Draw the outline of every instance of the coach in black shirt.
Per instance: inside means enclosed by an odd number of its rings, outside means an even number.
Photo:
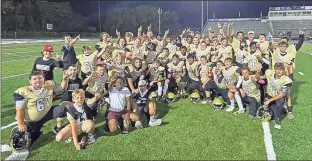
[[[68,35],[67,34],[64,38],[65,43],[62,48],[61,50],[63,57],[63,66],[64,64],[63,70],[67,70],[71,64],[76,64],[78,60],[77,60],[75,51],[73,46],[76,42],[79,38],[80,40],[80,35],[79,35],[74,39],[72,40],[70,36]]]
[[[57,61],[52,58],[53,54],[52,54],[54,50],[52,46],[47,44],[43,48],[42,57],[37,58],[34,63],[32,71],[38,70],[43,72],[45,81],[49,80],[53,80],[54,79],[53,72],[54,68],[56,67],[60,68],[64,68],[63,67],[62,61],[58,60],[60,59],[59,57]]]

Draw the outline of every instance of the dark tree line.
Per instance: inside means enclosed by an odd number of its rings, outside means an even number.
[[[53,24],[53,31],[58,32],[92,32],[99,31],[99,26],[89,26],[88,24],[98,18],[98,13],[96,8],[90,9],[93,13],[86,17],[75,12],[69,2],[54,2],[31,0],[2,0],[1,5],[2,10],[1,14],[2,18],[2,31],[19,31],[38,32],[47,31],[46,27],[46,23]],[[129,31],[135,32],[141,24],[144,28],[151,24],[154,33],[158,33],[158,15],[156,7],[148,6],[139,6],[135,8],[118,8],[110,11],[101,18],[102,31],[105,31],[114,34],[116,28],[123,33]],[[179,28],[179,17],[177,13],[172,11],[164,11],[161,15],[161,31],[163,34],[165,30],[170,29],[171,33]]]

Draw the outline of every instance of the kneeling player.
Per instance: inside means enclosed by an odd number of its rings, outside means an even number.
[[[93,120],[92,121],[93,117],[91,109],[88,107],[85,101],[85,92],[81,89],[77,89],[72,92],[72,95],[74,104],[68,107],[67,118],[70,124],[63,128],[56,136],[56,141],[60,142],[69,138],[73,138],[72,139],[77,150],[83,149],[85,146],[88,139],[88,143],[94,142],[95,140],[93,133],[95,128],[95,124]],[[78,141],[78,134],[80,134],[83,136],[80,143]],[[90,134],[89,141],[88,138],[88,134]]]
[[[270,69],[266,70],[264,79],[265,78],[266,78],[268,82],[267,88],[266,90],[268,98],[267,99],[264,103],[264,104],[269,106],[270,109],[273,114],[273,117],[275,121],[275,128],[277,129],[281,129],[281,116],[284,111],[285,100],[287,95],[289,94],[289,90],[292,85],[292,81],[289,77],[285,76],[285,67],[283,63],[276,63],[274,66],[274,70],[270,70]],[[257,79],[261,77],[258,73],[256,76]]]
[[[251,118],[255,118],[256,114],[257,108],[260,104],[260,96],[261,96],[260,92],[259,85],[257,82],[257,80],[254,75],[250,75],[250,71],[248,67],[246,67],[241,70],[242,74],[242,89],[240,89],[240,91],[242,98],[243,102],[247,104],[249,107],[249,117]],[[258,71],[260,73],[261,71],[261,67]]]
[[[30,133],[31,137],[31,141],[32,143],[38,139],[42,132],[40,131],[44,124],[50,120],[57,118],[57,126],[55,126],[53,130],[56,134],[61,130],[62,126],[62,122],[66,115],[66,108],[58,106],[53,108],[52,106],[53,94],[53,90],[48,88],[44,88],[44,77],[42,71],[34,71],[30,73],[29,80],[30,86],[23,87],[16,90],[13,95],[14,99],[16,103],[16,118],[18,126],[19,131],[24,132],[26,131]]]
[[[108,121],[108,125],[110,132],[116,132],[119,124],[123,131],[123,133],[128,133],[131,121],[135,122],[138,121],[138,116],[134,113],[131,110],[131,102],[130,98],[131,94],[128,88],[124,87],[125,83],[122,77],[116,77],[118,78],[112,80],[109,84],[108,86],[109,90],[109,102],[108,115],[107,117]],[[135,124],[139,124],[139,121],[138,123]]]
[[[156,119],[156,103],[155,98],[151,98],[151,93],[152,93],[154,88],[156,85],[151,82],[149,88],[147,88],[147,82],[144,80],[140,80],[139,83],[139,89],[138,89],[136,94],[134,97],[134,108],[136,109],[140,119],[142,119],[143,114],[146,114],[149,120],[149,126],[157,126],[161,124],[162,122],[162,120],[160,119]],[[148,114],[147,111],[147,104],[148,106]]]

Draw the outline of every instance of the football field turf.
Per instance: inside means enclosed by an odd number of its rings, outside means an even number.
[[[80,159],[87,160],[164,160],[178,160],[182,159],[186,160],[190,159],[203,160],[266,160],[266,153],[262,125],[261,120],[252,120],[248,118],[247,113],[238,116],[222,111],[214,111],[210,106],[199,104],[193,104],[187,99],[168,105],[162,104],[158,104],[159,117],[163,119],[163,125],[156,127],[150,127],[139,130],[135,130],[126,135],[104,135],[103,128],[102,118],[97,118],[97,126],[96,133],[99,138],[96,142],[88,146],[86,150],[80,151],[76,151],[73,144],[57,143],[51,129],[55,126],[56,121],[51,121],[46,124],[43,129],[43,134],[32,147],[28,159],[37,160],[76,160]],[[288,120],[286,117],[282,122],[282,130],[274,130],[274,122],[270,123],[273,143],[278,160],[292,160],[297,159],[312,160],[312,139],[311,123],[312,109],[311,105],[312,77],[312,56],[308,53],[312,53],[312,45],[304,45],[298,53],[296,63],[296,68],[294,76],[295,82],[292,88],[293,101],[295,120]],[[22,44],[2,45],[1,58],[2,56],[2,67],[1,112],[1,127],[14,122],[15,114],[14,103],[12,94],[17,88],[28,85],[28,74],[31,70],[35,59],[40,56],[40,52],[44,43],[38,44]],[[1,144],[8,144],[9,140],[11,127],[1,130]],[[76,52],[80,54],[83,45],[89,45],[94,47],[95,42],[78,42],[75,46]],[[55,74],[56,82],[60,82],[62,74],[60,69],[56,69]],[[62,43],[52,43],[55,49],[54,55],[61,50]],[[7,152],[1,155],[2,160],[10,154]],[[54,104],[60,103],[56,100]],[[304,75],[298,74],[301,71]]]

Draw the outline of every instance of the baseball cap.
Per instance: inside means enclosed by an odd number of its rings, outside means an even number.
[[[52,45],[46,44],[45,46],[44,44],[43,51],[53,52],[54,51],[54,47],[53,49]]]
[[[254,31],[250,31],[249,30],[248,35],[250,34],[254,34]]]
[[[143,86],[147,84],[148,83],[144,80],[140,80],[138,84],[138,86]]]

